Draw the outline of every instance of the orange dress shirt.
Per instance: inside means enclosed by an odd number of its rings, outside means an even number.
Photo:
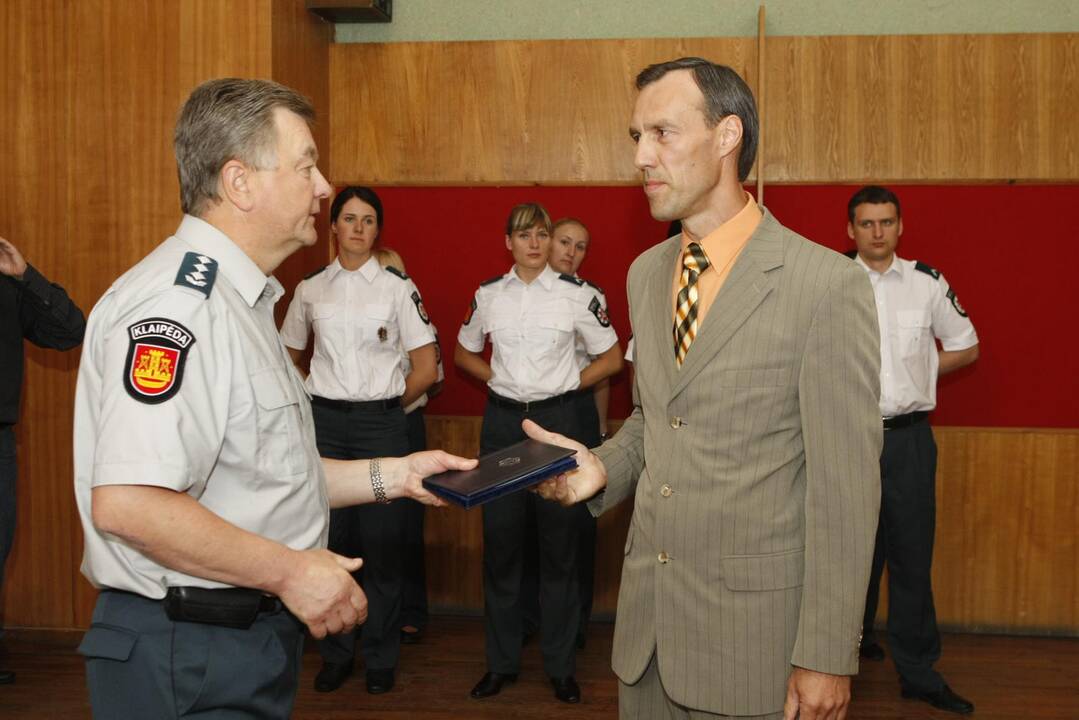
[[[732,218],[715,229],[699,242],[710,262],[709,267],[698,277],[698,335],[712,303],[729,274],[732,266],[762,219],[762,213],[754,198],[747,194],[748,199],[744,207]],[[674,269],[672,287],[672,323],[677,322],[677,298],[680,288],[680,277],[683,269],[682,258],[691,240],[682,234],[682,252],[677,256]]]

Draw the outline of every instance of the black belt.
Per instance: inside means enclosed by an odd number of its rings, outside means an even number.
[[[311,404],[344,412],[378,412],[400,407],[401,402],[399,397],[390,398],[381,400],[361,401],[351,401],[331,399],[312,395]]]
[[[571,401],[576,397],[573,391],[541,400],[524,402],[515,400],[501,396],[489,390],[488,397],[489,402],[499,407],[528,413],[545,408],[557,406]]]
[[[929,413],[925,411],[918,411],[910,413],[886,418],[882,419],[884,429],[888,430],[908,427],[923,422],[927,419]]]
[[[168,588],[163,604],[167,615],[172,621],[210,624],[239,629],[248,629],[260,613],[276,613],[284,608],[282,601],[275,596],[267,595],[256,589],[240,588],[226,588],[212,589],[189,586]]]

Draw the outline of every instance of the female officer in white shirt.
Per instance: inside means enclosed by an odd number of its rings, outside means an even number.
[[[507,222],[505,243],[515,262],[509,273],[488,280],[479,286],[458,337],[455,360],[458,367],[489,385],[489,393],[481,434],[481,453],[490,453],[526,438],[520,425],[526,417],[567,436],[576,436],[575,393],[617,372],[621,366],[620,348],[602,303],[590,286],[570,275],[561,275],[548,266],[551,238],[551,220],[543,206],[531,203],[514,207]],[[541,628],[543,663],[559,701],[578,702],[581,694],[575,679],[575,637],[580,618],[577,567],[577,532],[574,511],[526,492],[512,494],[489,503],[483,507],[485,620],[487,672],[471,692],[475,699],[497,694],[505,683],[514,681],[519,671],[522,639],[521,582],[528,505],[534,505],[539,536]],[[579,334],[594,361],[581,371],[576,364],[574,339]],[[480,354],[489,335],[493,348],[489,365]]]
[[[318,450],[325,458],[356,459],[406,455],[409,450],[405,407],[421,396],[436,379],[435,337],[417,288],[403,272],[381,266],[373,253],[383,225],[382,204],[375,192],[366,187],[346,187],[331,204],[331,229],[339,254],[332,264],[308,276],[297,288],[281,329],[282,339],[297,364],[313,332],[314,346],[306,386],[311,395]],[[363,557],[362,586],[369,600],[369,615],[362,632],[361,651],[365,659],[367,692],[375,694],[391,690],[400,648],[400,617],[403,575],[401,549],[405,541],[406,503],[400,501],[331,511],[329,548],[351,557]],[[335,691],[351,672],[355,656],[356,633],[328,637],[318,643],[324,664],[315,681],[316,691]],[[405,376],[399,359],[402,347],[409,355],[412,370]]]

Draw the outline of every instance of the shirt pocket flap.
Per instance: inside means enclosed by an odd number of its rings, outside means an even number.
[[[929,328],[931,325],[931,318],[930,313],[920,310],[897,311],[897,322],[900,328]]]
[[[804,581],[804,548],[795,550],[763,555],[743,555],[722,557],[720,566],[723,582],[730,591],[762,591],[786,589],[801,586]]]
[[[103,624],[93,624],[87,632],[78,648],[78,652],[86,658],[100,658],[124,662],[128,660],[138,638],[138,633],[127,629]]]
[[[251,378],[258,406],[264,410],[272,410],[299,403],[298,402],[289,379],[287,368],[279,367],[270,367],[252,373]]]
[[[546,329],[556,330],[564,332],[571,332],[573,329],[573,318],[567,314],[552,314],[538,316],[535,323],[540,327]]]
[[[314,303],[312,306],[312,315],[313,319],[323,319],[331,317],[335,314],[338,305],[334,303]]]
[[[366,305],[364,309],[364,315],[369,318],[376,320],[384,321],[392,319],[393,315],[393,309],[390,304],[377,303]]]

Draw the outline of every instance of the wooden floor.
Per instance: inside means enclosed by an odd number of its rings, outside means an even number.
[[[580,705],[561,705],[552,696],[540,666],[539,650],[535,643],[526,647],[521,680],[498,696],[480,702],[469,699],[468,691],[484,672],[481,620],[474,618],[436,617],[423,644],[404,647],[397,686],[389,695],[371,696],[364,691],[361,670],[336,693],[320,694],[310,688],[321,661],[308,644],[294,720],[391,720],[492,719],[533,720],[552,718],[565,720],[617,718],[617,684],[609,668],[612,624],[592,625],[587,647],[578,654],[578,676],[584,698]],[[975,719],[984,720],[1076,720],[1079,716],[1079,640],[975,635],[947,635],[944,639],[944,655],[939,667],[953,688],[976,703]],[[8,651],[2,667],[17,670],[17,683],[0,687],[0,718],[26,720],[90,718],[81,659],[74,651],[79,634],[9,631],[5,644]],[[919,702],[900,699],[891,662],[865,663],[856,681],[850,717],[877,720],[954,717]]]

